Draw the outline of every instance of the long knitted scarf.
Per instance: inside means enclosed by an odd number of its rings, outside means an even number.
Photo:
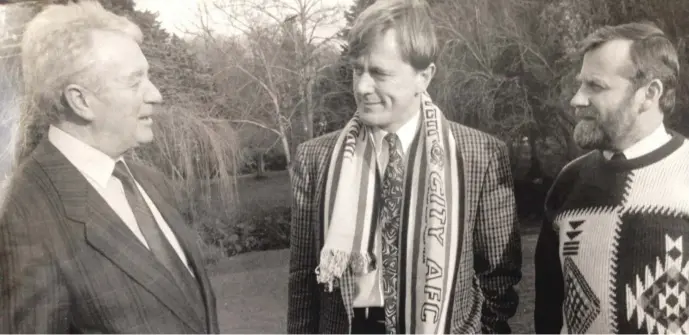
[[[455,141],[447,121],[438,107],[434,105],[427,93],[423,93],[421,106],[422,112],[420,135],[409,150],[404,202],[400,234],[398,281],[398,319],[401,324],[396,327],[408,333],[444,333],[446,328],[458,253],[461,246],[461,233],[459,188],[462,182]],[[375,185],[376,175],[376,160],[368,129],[362,122],[356,112],[339,137],[330,164],[326,188],[323,229],[326,237],[320,257],[320,264],[316,270],[318,283],[327,284],[332,291],[334,281],[340,280],[348,269],[356,275],[368,272],[381,261],[374,262],[373,246],[368,243],[375,234],[377,222]]]

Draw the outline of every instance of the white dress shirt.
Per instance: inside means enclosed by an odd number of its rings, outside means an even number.
[[[56,127],[50,126],[48,134],[48,139],[81,173],[98,192],[143,245],[150,249],[137,223],[132,210],[128,202],[120,180],[112,175],[117,161],[122,160],[121,156],[116,160]],[[163,233],[185,265],[190,269],[185,255],[176,237],[156,207],[140,184],[136,182],[138,188]]]
[[[378,266],[375,270],[355,278],[357,287],[357,293],[353,300],[353,307],[382,307],[384,303],[383,292],[381,288],[382,272],[380,268],[382,253],[382,241],[380,228],[378,225],[374,238],[374,253]],[[384,130],[375,128],[371,133],[377,160],[378,172],[382,179],[386,167],[389,159],[389,151],[388,144],[383,139],[388,133]],[[406,158],[408,150],[416,135],[419,125],[420,113],[417,113],[414,117],[402,126],[396,133],[400,140],[403,152]]]
[[[671,140],[671,135],[666,130],[665,126],[662,124],[650,134],[622,152],[625,155],[626,159],[631,159],[640,157],[653,151],[659,148]],[[607,150],[602,152],[607,160],[612,158],[614,152]]]

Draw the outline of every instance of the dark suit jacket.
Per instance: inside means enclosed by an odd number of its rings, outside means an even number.
[[[457,143],[460,170],[465,183],[461,186],[458,206],[463,206],[464,220],[447,224],[461,225],[463,239],[454,287],[451,317],[447,331],[454,333],[500,333],[511,332],[507,321],[516,312],[518,297],[514,287],[521,278],[521,247],[508,153],[504,143],[488,134],[451,122],[452,133]],[[350,275],[342,280],[343,285],[332,292],[327,292],[324,286],[317,283],[315,274],[324,240],[324,236],[321,230],[325,189],[328,167],[339,131],[301,144],[297,151],[292,179],[293,197],[289,278],[288,333],[346,333],[350,332],[351,308],[356,286]]]
[[[128,162],[133,175],[146,191],[176,235],[187,256],[200,286],[203,302],[193,303],[199,299],[187,299],[165,272],[164,268],[134,235],[85,178],[52,144],[45,140],[15,172],[6,197],[0,222],[0,333],[203,333],[219,333],[215,298],[196,240],[175,207],[171,189],[163,175],[142,166]]]

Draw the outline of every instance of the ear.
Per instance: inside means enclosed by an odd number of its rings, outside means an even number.
[[[436,67],[434,63],[431,63],[426,69],[422,70],[417,73],[417,86],[416,93],[422,93],[426,91],[430,83],[434,76],[436,71]]]
[[[643,106],[645,110],[651,109],[654,106],[658,106],[660,99],[664,92],[664,87],[662,83],[659,79],[654,79],[648,84],[646,88],[643,102]]]
[[[92,109],[91,102],[93,101],[91,92],[83,88],[81,85],[71,84],[64,89],[63,94],[66,102],[77,116],[87,121],[93,121],[95,115]]]

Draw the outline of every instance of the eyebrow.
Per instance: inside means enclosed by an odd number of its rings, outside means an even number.
[[[605,81],[600,78],[596,76],[593,76],[585,77],[580,74],[576,76],[575,79],[578,82],[583,82],[583,81],[596,83],[602,85],[607,85]]]
[[[382,66],[372,64],[368,64],[369,71],[376,71],[384,73],[391,73],[395,70],[391,68],[386,68]],[[363,62],[356,61],[352,61],[351,64],[354,68],[364,68],[364,66]]]

